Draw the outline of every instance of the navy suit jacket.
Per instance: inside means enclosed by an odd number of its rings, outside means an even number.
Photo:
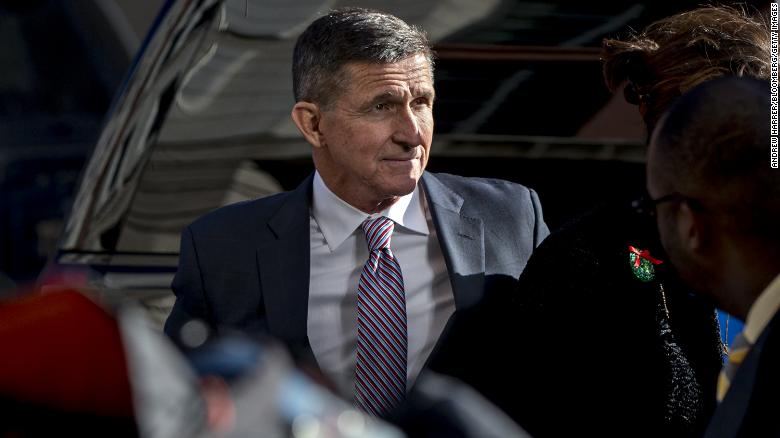
[[[761,334],[739,367],[726,396],[716,410],[705,435],[706,438],[761,437],[780,437],[780,311],[773,318]]]
[[[284,342],[296,358],[316,366],[307,335],[310,247],[309,227],[312,180],[312,175],[295,190],[220,208],[197,220],[182,232],[179,267],[172,286],[177,299],[165,326],[166,333],[176,340],[183,324],[193,318],[199,318],[216,330],[233,329],[251,333],[267,333]],[[548,233],[535,192],[517,184],[498,180],[471,178],[425,172],[421,180],[445,259],[455,299],[456,315],[483,301],[487,295],[511,293],[532,251]]]

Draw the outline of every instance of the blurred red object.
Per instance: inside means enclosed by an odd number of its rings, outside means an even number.
[[[67,267],[51,265],[43,270],[38,279],[38,290],[45,292],[59,290],[79,290],[88,289],[90,277],[94,273],[88,269],[81,267]]]
[[[72,289],[40,293],[31,293],[19,298],[0,302],[0,393],[0,397],[41,406],[64,412],[84,413],[110,417],[133,417],[133,405],[125,355],[117,323],[111,315],[85,295]]]

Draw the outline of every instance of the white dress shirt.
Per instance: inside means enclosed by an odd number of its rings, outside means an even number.
[[[755,344],[763,331],[780,308],[780,273],[775,278],[758,297],[749,310],[743,330],[743,334],[750,344]]]
[[[344,397],[353,398],[357,339],[357,290],[360,273],[369,255],[366,240],[360,225],[368,217],[385,216],[395,222],[390,247],[402,270],[406,300],[408,337],[407,388],[411,387],[440,336],[443,329],[455,309],[454,298],[443,255],[423,191],[417,186],[413,192],[401,198],[386,210],[372,216],[351,206],[328,189],[318,172],[315,172],[310,217],[310,275],[307,326],[308,337],[316,359],[322,371],[332,379]]]

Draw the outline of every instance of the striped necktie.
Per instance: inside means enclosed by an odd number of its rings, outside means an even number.
[[[390,249],[390,243],[394,222],[385,216],[363,221],[362,228],[365,233],[369,251],[369,258],[363,268],[358,285],[358,337],[355,390],[356,403],[362,410],[377,416],[385,414],[402,400],[406,394],[407,348],[407,319],[405,301],[404,286],[401,270]]]
[[[743,331],[735,337],[730,348],[728,360],[723,367],[719,376],[717,388],[717,399],[719,402],[723,400],[736,374],[739,367],[744,360],[752,345],[746,338]]]

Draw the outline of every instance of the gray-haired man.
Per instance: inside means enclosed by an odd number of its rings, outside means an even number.
[[[313,22],[299,38],[294,52],[293,73],[296,103],[291,118],[311,146],[316,172],[291,192],[221,208],[190,225],[183,231],[180,266],[172,287],[178,298],[165,327],[168,334],[177,338],[180,327],[191,318],[201,318],[216,329],[228,328],[269,333],[284,341],[301,358],[318,367],[345,397],[354,399],[364,410],[381,416],[402,399],[415,380],[454,316],[480,303],[490,289],[511,290],[532,251],[548,233],[535,192],[510,182],[425,173],[433,135],[433,56],[424,33],[389,14],[359,9],[340,9]]]

